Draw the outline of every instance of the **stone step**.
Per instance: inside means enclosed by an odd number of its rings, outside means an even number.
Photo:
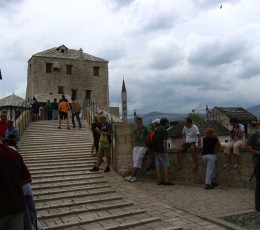
[[[75,192],[75,191],[70,192],[69,190],[68,192],[61,194],[51,194],[38,196],[34,196],[34,199],[36,203],[39,202],[46,202],[54,200],[58,200],[58,201],[66,199],[71,199],[75,197],[79,198],[81,197],[94,196],[104,194],[110,194],[115,192],[113,189],[109,188],[103,188],[101,189],[99,188],[88,191],[83,191],[85,192],[79,191]]]
[[[37,166],[31,166],[28,164],[27,166],[29,169],[31,173],[35,170],[42,170],[57,169],[61,169],[78,168],[85,168],[86,166],[86,170],[89,170],[88,165],[85,164],[87,163],[82,163],[84,164],[78,164],[62,165],[51,165],[39,166],[35,165]],[[94,165],[94,159],[92,166]]]
[[[70,217],[62,218],[57,218],[51,223],[47,225],[43,225],[44,229],[48,230],[69,229],[70,227],[81,226],[94,223],[101,223],[102,221],[111,220],[127,217],[134,215],[139,215],[146,212],[146,210],[131,210],[129,211],[123,211],[119,214],[115,214],[105,213],[101,216],[95,215],[91,218],[84,217],[84,216],[77,218]],[[84,227],[83,229],[88,229]],[[94,229],[96,228],[91,228]]]
[[[69,166],[73,166],[72,165],[76,167],[78,165],[86,164],[87,163],[85,159],[85,161],[81,161],[73,160],[71,161],[64,161],[56,162],[58,161],[54,162],[48,162],[48,164],[45,163],[47,162],[33,162],[29,163],[25,161],[28,167],[29,166],[46,166],[44,165],[52,166],[56,166],[54,165],[61,166],[65,165]]]
[[[107,181],[105,181],[102,177],[100,178],[94,179],[90,181],[90,180],[85,181],[81,181],[65,182],[61,182],[59,183],[57,182],[53,184],[44,184],[38,183],[38,184],[33,182],[32,185],[33,192],[37,191],[38,190],[52,189],[55,190],[57,188],[70,187],[77,186],[81,186],[94,185],[107,183]]]
[[[157,221],[160,222],[160,218],[151,216],[146,210],[137,208],[130,199],[128,200],[118,194],[104,178],[104,172],[105,164],[102,165],[99,172],[90,172],[89,169],[92,168],[97,158],[90,155],[93,141],[92,134],[87,123],[82,129],[73,129],[67,130],[65,123],[59,131],[57,121],[43,121],[41,122],[33,122],[26,131],[20,144],[21,154],[32,175],[33,180],[32,185],[36,207],[39,219],[44,229],[131,229],[138,229],[138,227],[149,229],[149,224]],[[167,223],[159,223],[158,226],[165,227]]]
[[[49,178],[56,178],[68,176],[77,176],[88,175],[92,174],[92,172],[86,171],[75,171],[77,172],[73,171],[75,172],[67,172],[61,173],[63,172],[54,173],[50,173],[52,174],[43,172],[40,174],[35,174],[34,172],[33,177],[34,181],[36,179],[40,179],[48,177]]]
[[[48,163],[48,165],[54,164],[57,163],[68,162],[66,163],[75,162],[79,162],[92,163],[93,161],[92,159],[88,159],[84,156],[80,157],[71,157],[73,158],[65,157],[67,158],[61,157],[53,159],[49,158],[45,158],[41,159],[37,158],[30,160],[26,159],[25,161],[27,165],[41,164],[45,164]]]
[[[39,152],[39,151],[32,150],[24,152],[25,151],[21,151],[20,154],[26,159],[27,155],[29,157],[42,157],[40,158],[51,156],[49,157],[56,156],[61,156],[62,158],[63,154],[65,156],[87,156],[92,157],[90,154],[91,150],[86,148],[80,148],[80,147],[76,149],[65,149],[57,151],[51,151],[53,150],[46,151],[46,149]]]
[[[53,144],[49,144],[47,141],[44,143],[37,143],[37,145],[35,146],[31,144],[30,143],[27,147],[28,148],[32,149],[32,147],[38,149],[48,146],[48,147],[50,150],[59,149],[57,150],[61,149],[60,145],[57,145],[57,143]],[[91,146],[91,144],[87,145],[81,142],[76,142],[74,143],[62,143],[63,148],[68,148],[70,147],[75,148],[76,145],[80,143],[80,146],[86,148],[92,147]],[[20,147],[24,150],[26,149],[26,146],[22,145]]]
[[[88,172],[89,167],[85,165],[82,165],[75,168],[68,167],[64,168],[48,168],[50,167],[45,168],[41,167],[42,168],[36,167],[27,167],[30,168],[30,172],[34,174],[32,175],[39,175],[44,174],[46,173],[47,177],[50,174],[60,172],[60,173],[65,172],[72,172],[83,171]],[[93,162],[94,164],[94,161]]]
[[[40,157],[38,156],[30,156],[32,157],[27,156],[25,157],[23,156],[25,162],[27,163],[31,163],[36,161],[47,162],[53,162],[62,160],[66,161],[65,160],[71,161],[72,160],[85,160],[91,162],[96,159],[98,158],[94,157],[90,157],[90,154],[83,155],[81,152],[80,154],[76,155],[72,154],[74,155],[69,154],[65,155],[64,154],[60,155],[44,155]]]
[[[97,174],[90,177],[91,176],[86,177],[88,176],[66,176],[59,178],[54,178],[48,179],[50,178],[38,179],[33,179],[33,183],[35,184],[40,183],[42,184],[47,183],[60,183],[68,181],[85,181],[99,178],[103,178],[103,175],[95,173]]]
[[[107,184],[103,185],[105,184],[100,185],[92,184],[94,185],[86,186],[79,185],[75,185],[72,187],[64,187],[60,188],[60,187],[55,189],[51,188],[51,189],[46,188],[44,191],[33,192],[34,196],[40,197],[38,196],[40,196],[52,194],[52,195],[59,194],[63,194],[67,192],[82,191],[86,191],[97,189],[107,188],[111,188],[111,186]]]
[[[60,209],[55,209],[43,211],[38,212],[38,220],[45,219],[49,218],[47,219],[55,218],[59,217],[59,218],[72,215],[78,215],[83,213],[85,214],[88,212],[95,212],[101,210],[105,211],[117,208],[125,208],[131,206],[133,206],[133,203],[129,202],[125,202],[120,200],[118,201],[114,200],[112,204],[106,204],[110,202],[102,202],[102,200],[97,204],[82,204],[78,206],[63,207],[61,212]]]
[[[103,202],[109,202],[117,200],[121,200],[124,198],[121,196],[113,195],[109,195],[109,197],[107,197],[101,198],[99,195],[99,197],[95,199],[95,197],[89,200],[72,201],[70,200],[61,204],[55,204],[49,205],[43,204],[42,206],[38,204],[37,207],[37,212],[42,210],[46,210],[59,208],[70,207],[74,206],[87,205]]]

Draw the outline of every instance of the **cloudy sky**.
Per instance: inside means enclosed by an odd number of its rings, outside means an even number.
[[[240,106],[245,108],[260,104],[260,7],[259,0],[120,0],[0,0],[0,67],[3,79],[0,83],[0,99],[13,93],[24,98],[27,84],[27,62],[33,54],[64,44],[69,48],[74,49],[82,48],[84,52],[109,60],[109,71],[110,105],[115,106],[120,106],[122,83],[124,77],[128,96],[128,113],[132,114],[135,108],[140,114],[153,111],[179,113],[191,112],[192,109],[203,110],[207,104],[211,108],[215,106]]]

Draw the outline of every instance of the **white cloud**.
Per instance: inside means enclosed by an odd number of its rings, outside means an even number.
[[[260,70],[258,62],[260,55],[260,6],[256,0],[249,1],[243,0],[217,1],[207,0],[129,0],[125,1],[113,0],[73,0],[61,1],[41,0],[7,1],[1,0],[0,8],[1,35],[0,52],[0,66],[3,78],[0,82],[0,98],[13,93],[25,97],[27,74],[27,62],[33,54],[63,44],[72,49],[82,48],[84,52],[109,60],[109,68],[110,104],[115,105],[120,105],[122,80],[125,79],[128,96],[128,102],[129,114],[135,109],[140,111],[183,112],[188,112],[197,107],[208,105],[213,106],[238,106],[247,107],[258,104],[260,76]]]

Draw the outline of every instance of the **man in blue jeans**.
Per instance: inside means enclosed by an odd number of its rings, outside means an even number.
[[[72,113],[72,120],[73,128],[75,128],[75,120],[74,120],[76,116],[76,118],[80,129],[81,128],[82,128],[81,120],[80,119],[80,115],[79,117],[81,110],[81,108],[79,103],[74,97],[70,98],[72,99],[71,105]]]

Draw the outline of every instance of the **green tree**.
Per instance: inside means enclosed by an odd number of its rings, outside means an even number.
[[[192,120],[193,121],[197,122],[204,121],[205,120],[205,116],[202,115],[198,113],[191,113],[188,115]]]

